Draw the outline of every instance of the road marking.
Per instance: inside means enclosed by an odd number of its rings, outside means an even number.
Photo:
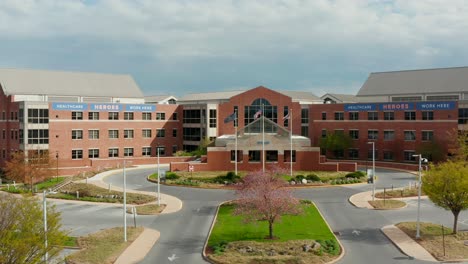
[[[173,261],[177,258],[175,254],[171,254],[173,255],[170,257],[168,257],[168,260],[172,262]]]
[[[352,234],[359,236],[361,232],[362,231],[354,230],[353,229]]]

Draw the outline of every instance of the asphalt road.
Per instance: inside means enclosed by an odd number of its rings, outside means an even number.
[[[345,248],[346,253],[344,257],[339,263],[353,264],[358,263],[431,263],[408,258],[398,250],[383,234],[379,229],[384,226],[404,221],[416,221],[416,213],[417,199],[410,201],[407,208],[389,211],[381,211],[356,208],[347,201],[349,197],[357,192],[372,190],[373,184],[366,184],[341,187],[313,188],[294,190],[296,197],[313,200],[316,204],[331,227]],[[151,251],[141,263],[206,263],[201,256],[202,249],[219,203],[234,198],[233,191],[161,186],[161,192],[167,194],[175,196],[183,201],[183,209],[176,213],[156,216],[137,216],[137,224],[156,229],[161,232],[161,237]],[[61,202],[56,204],[62,212],[64,227],[70,229],[75,236],[114,226],[122,226],[123,220],[121,207],[109,206],[79,205]],[[414,175],[408,173],[377,169],[378,181],[376,181],[376,189],[405,186],[416,179]],[[422,200],[421,207],[421,221],[428,221],[452,226],[453,217],[450,212],[437,208],[429,200]],[[127,172],[127,188],[148,191],[156,191],[156,185],[146,181],[146,176],[153,173],[156,169],[142,169]],[[115,186],[122,186],[123,179],[122,172],[106,177],[105,181]],[[468,229],[468,212],[464,211],[460,216],[459,229]],[[128,215],[128,223],[133,225],[133,219]]]

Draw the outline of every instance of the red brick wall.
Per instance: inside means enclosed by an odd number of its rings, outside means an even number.
[[[3,89],[0,83],[0,149],[0,166],[4,166],[6,160],[8,160],[12,152],[19,150],[19,123],[18,119],[19,103],[15,102],[12,102],[12,97],[4,95]],[[13,120],[11,117],[11,113],[13,113]],[[5,133],[5,137],[3,137],[3,133]],[[2,114],[5,113],[5,116]]]

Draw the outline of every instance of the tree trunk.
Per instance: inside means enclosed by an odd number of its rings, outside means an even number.
[[[269,238],[272,239],[273,239],[273,222],[271,221],[269,221]]]
[[[457,234],[457,230],[458,218],[460,211],[452,211],[452,212],[454,216],[453,230],[452,234]]]

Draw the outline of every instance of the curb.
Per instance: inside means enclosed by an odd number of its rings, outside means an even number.
[[[156,230],[148,228],[144,228],[143,232],[131,243],[117,259],[113,264],[122,264],[137,263],[143,260],[148,253],[154,245],[159,240],[160,236],[160,232]]]

